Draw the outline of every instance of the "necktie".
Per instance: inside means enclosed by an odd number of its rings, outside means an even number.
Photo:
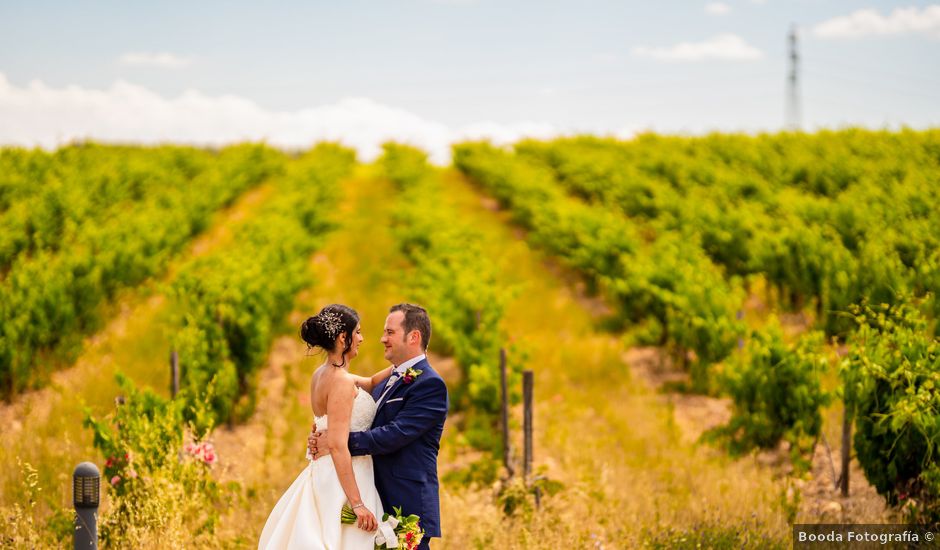
[[[381,395],[377,402],[377,407],[380,406],[393,387],[394,385],[401,376],[397,371],[393,371],[387,382],[385,389]]]

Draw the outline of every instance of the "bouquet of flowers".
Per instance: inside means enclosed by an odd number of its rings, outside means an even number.
[[[378,527],[378,532],[375,538],[375,550],[384,550],[394,548],[401,548],[405,550],[415,550],[423,539],[424,533],[419,524],[419,516],[412,514],[404,517],[400,507],[393,507],[394,515],[385,513]],[[341,523],[355,525],[358,517],[348,504],[344,504],[341,513]]]

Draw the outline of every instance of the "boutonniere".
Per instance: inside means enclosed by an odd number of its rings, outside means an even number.
[[[423,371],[418,369],[408,368],[404,374],[402,380],[404,384],[411,384]]]

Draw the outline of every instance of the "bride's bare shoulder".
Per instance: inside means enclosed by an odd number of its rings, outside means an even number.
[[[320,365],[311,376],[310,388],[312,396],[321,396],[325,399],[335,391],[343,391],[343,389],[348,387],[354,389],[356,385],[355,377],[343,369],[331,368],[326,365]]]
[[[354,395],[357,387],[355,377],[347,371],[343,369],[335,369],[329,376],[329,381],[325,380],[327,392],[332,395],[344,395],[348,393]],[[343,392],[341,393],[334,393],[336,392]]]

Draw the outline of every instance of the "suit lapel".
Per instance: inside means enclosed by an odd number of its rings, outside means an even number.
[[[384,382],[377,386],[373,388],[371,394],[373,397],[374,401],[378,402],[379,399],[385,391],[388,385],[388,383],[391,378],[391,376],[384,381]],[[391,374],[394,375],[394,373]]]
[[[405,385],[400,377],[395,383],[395,384],[386,396],[384,400],[379,404],[376,410],[376,417],[388,401],[390,399],[405,386]],[[381,396],[381,392],[379,395]]]
[[[403,378],[399,378],[386,397],[378,406],[376,410],[376,418],[387,402],[400,392],[404,390],[402,389],[410,384],[404,384]],[[427,358],[412,366],[411,368],[424,370],[428,368]],[[381,391],[378,395],[381,396]],[[384,386],[383,391],[384,393]]]
[[[372,389],[372,393],[371,394],[373,398],[374,401],[378,401],[379,398],[383,392],[385,387],[387,383],[387,381],[386,380],[386,384],[382,384]]]

